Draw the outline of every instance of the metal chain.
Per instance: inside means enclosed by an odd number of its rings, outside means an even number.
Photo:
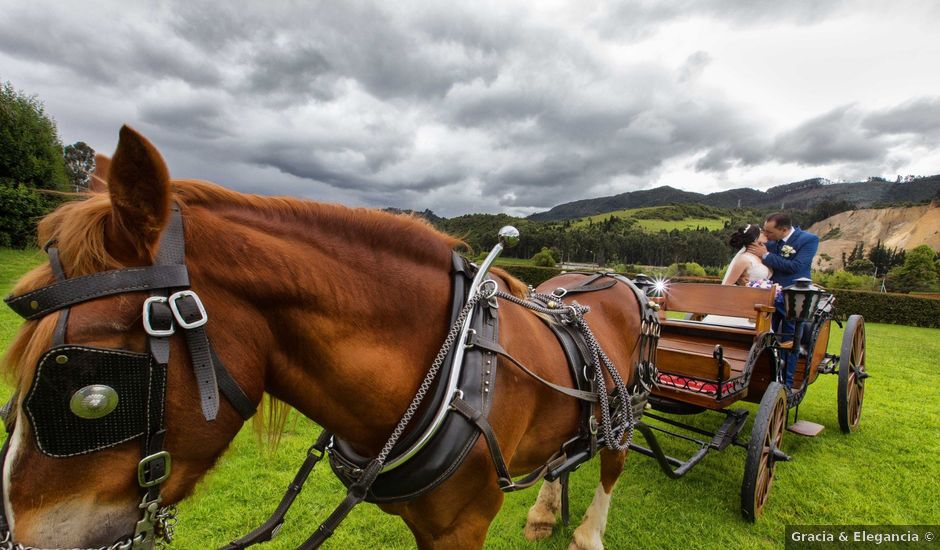
[[[530,293],[529,300],[524,300],[502,291],[497,291],[494,296],[537,312],[559,317],[562,322],[576,326],[582,333],[587,341],[595,367],[595,378],[604,386],[603,390],[597,392],[601,411],[601,425],[605,439],[604,443],[607,447],[620,452],[627,450],[632,441],[635,421],[631,395],[613,363],[599,345],[592,331],[584,318],[584,314],[590,311],[589,307],[580,305],[576,302],[570,305],[564,305],[560,296],[536,293]],[[618,424],[614,426],[612,421],[604,374],[604,369],[610,374],[622,404],[617,415]],[[556,303],[564,307],[549,307]]]
[[[475,295],[470,297],[449,332],[443,344],[420,386],[411,403],[393,431],[389,439],[382,449],[377,458],[383,464],[394,446],[403,433],[420,406],[426,394],[435,380],[437,374],[459,335],[467,317],[478,302],[488,294],[482,287]]]
[[[93,548],[71,548],[65,549],[59,548],[53,549],[39,548],[12,542],[12,535],[10,531],[0,531],[0,550],[130,550],[136,545],[144,541],[145,535],[141,534],[121,540],[110,545]],[[156,527],[155,532],[157,548],[162,548],[173,539],[177,517],[177,509],[175,504],[161,508],[156,515]]]

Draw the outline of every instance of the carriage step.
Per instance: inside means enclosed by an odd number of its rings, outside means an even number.
[[[789,432],[808,437],[814,437],[820,434],[824,429],[823,425],[801,419],[800,421],[796,422],[787,428]]]

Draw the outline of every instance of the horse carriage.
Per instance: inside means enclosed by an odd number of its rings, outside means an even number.
[[[353,507],[364,500],[404,519],[421,549],[481,548],[506,493],[544,482],[523,530],[529,541],[550,537],[559,515],[567,522],[567,474],[597,455],[601,477],[587,513],[572,536],[572,548],[600,549],[613,491],[630,447],[656,457],[671,476],[679,477],[711,450],[736,444],[747,414],[727,407],[742,398],[762,402],[752,432],[744,484],[745,514],[759,515],[772,479],[788,408],[796,407],[819,372],[840,373],[840,425],[848,432],[858,424],[865,379],[863,321],[850,317],[841,359],[825,353],[834,300],[823,294],[807,301],[809,345],[794,391],[780,385],[783,345],[769,328],[773,291],[672,285],[656,311],[640,282],[609,274],[563,274],[528,292],[520,281],[489,268],[503,248],[519,240],[515,228],[502,228],[499,242],[478,266],[454,252],[462,243],[412,218],[329,205],[238,194],[206,182],[171,179],[160,153],[142,136],[125,126],[107,176],[107,191],[62,206],[39,223],[49,260],[22,279],[5,302],[26,321],[6,357],[17,388],[1,415],[9,435],[0,449],[0,548],[63,547],[155,549],[172,539],[177,503],[191,494],[268,392],[324,428],[269,520],[222,550],[242,550],[275,537],[311,470],[323,457],[347,487],[346,497],[298,549],[311,550],[325,543]],[[665,456],[653,433],[664,430],[640,419],[648,401],[656,410],[678,412],[722,411],[728,419],[690,461]],[[664,316],[671,311],[753,318],[754,327],[731,327]],[[631,443],[634,428],[647,438],[649,449]],[[647,416],[678,427],[682,424],[650,411]]]
[[[809,387],[820,374],[838,374],[838,422],[844,434],[858,429],[866,380],[864,319],[857,314],[847,318],[839,356],[828,353],[831,321],[843,326],[834,316],[835,297],[804,280],[784,290],[788,317],[796,320],[795,334],[775,334],[770,327],[777,289],[685,283],[665,284],[641,276],[637,279],[660,306],[661,333],[656,354],[657,384],[649,398],[650,409],[637,427],[648,445],[632,444],[630,449],[656,459],[664,472],[672,478],[680,478],[712,451],[720,451],[733,444],[747,450],[741,494],[741,511],[746,520],[755,521],[763,512],[778,462],[791,460],[780,447],[791,409],[795,410],[790,430],[805,435],[816,435],[823,426],[797,421],[799,407]],[[699,447],[686,461],[665,454],[656,434],[680,438]],[[725,416],[715,432],[678,420],[675,415],[691,415],[713,410]],[[741,436],[750,411],[732,407],[741,400],[760,404],[748,439]],[[789,353],[799,353],[791,387],[785,384],[786,361]]]

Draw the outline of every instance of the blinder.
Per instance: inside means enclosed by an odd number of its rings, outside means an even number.
[[[154,419],[151,409],[162,408],[166,389],[166,365],[152,361],[150,354],[72,345],[52,347],[40,358],[32,386],[25,397],[24,408],[32,424],[37,445],[44,454],[54,457],[69,457],[98,451],[148,434]]]
[[[161,507],[160,486],[171,474],[171,455],[163,448],[165,439],[164,414],[170,346],[168,339],[178,332],[184,332],[205,419],[210,422],[216,418],[220,391],[245,421],[256,412],[256,404],[250,400],[216,355],[204,327],[209,319],[204,306],[191,287],[185,257],[182,217],[178,205],[172,204],[169,223],[164,230],[154,265],[120,269],[66,279],[54,242],[45,247],[57,282],[21,295],[6,297],[7,305],[26,320],[34,320],[59,310],[60,314],[51,348],[40,357],[30,389],[24,397],[23,407],[30,420],[38,449],[47,456],[59,458],[88,454],[140,438],[142,454],[136,473],[143,497],[140,507],[143,514],[131,537],[111,547],[153,549],[159,539],[168,542],[172,537],[172,507]],[[70,306],[98,298],[148,290],[151,296],[143,303],[143,325],[148,337],[147,353],[64,343]],[[0,498],[0,547],[11,540],[3,502]],[[0,468],[5,461],[6,444],[0,454]]]

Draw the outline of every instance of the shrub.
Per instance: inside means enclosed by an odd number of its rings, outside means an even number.
[[[921,245],[907,252],[903,265],[894,268],[889,271],[885,282],[888,289],[893,292],[910,292],[914,291],[931,292],[938,290],[938,272],[934,261],[935,251],[927,245]]]
[[[47,211],[46,203],[43,197],[33,190],[21,185],[8,186],[0,183],[0,234],[5,235],[0,240],[0,245],[5,247],[24,248],[34,242],[36,223]]]
[[[833,273],[828,273],[816,272],[814,275],[814,282],[828,289],[864,290],[875,291],[880,288],[880,281],[874,277],[870,276],[853,274],[849,272],[840,270]]]
[[[666,276],[671,277],[679,276],[690,277],[705,277],[709,275],[702,266],[694,262],[690,262],[686,263],[675,263],[670,265],[666,270]]]
[[[561,270],[553,267],[523,266],[513,265],[511,266],[501,266],[505,271],[518,278],[527,284],[536,287],[545,281],[560,274]]]
[[[535,265],[541,267],[555,267],[557,262],[551,250],[547,247],[543,247],[539,252],[532,256],[532,260]]]
[[[940,300],[899,294],[846,290],[836,289],[832,291],[836,300],[836,317],[845,320],[851,314],[860,314],[869,322],[940,328]]]

